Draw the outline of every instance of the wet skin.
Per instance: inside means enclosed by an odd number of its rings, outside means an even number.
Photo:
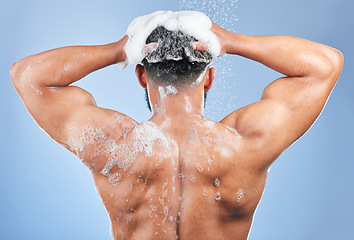
[[[112,223],[112,232],[115,239],[175,239],[177,235],[181,239],[246,239],[248,234],[254,212],[264,188],[267,172],[257,172],[250,163],[255,156],[252,149],[238,133],[222,124],[209,121],[198,115],[193,115],[181,124],[180,120],[157,116],[148,122],[133,126],[122,136],[111,136],[115,141],[107,140],[100,144],[93,144],[84,148],[84,161],[92,170],[97,189],[108,212]],[[153,142],[143,142],[135,132],[141,132],[148,135],[157,135]],[[116,160],[109,172],[101,173],[105,168],[108,159],[112,157]],[[132,154],[131,159],[125,150],[113,151],[122,146]],[[101,153],[96,157],[90,157],[92,152]],[[97,132],[91,132],[93,138],[98,137]],[[105,128],[107,132],[112,132],[109,128]]]
[[[250,36],[229,32],[214,24],[212,30],[220,40],[221,53],[235,54],[261,63],[287,76],[275,80],[264,89],[261,100],[234,111],[219,123],[214,123],[203,118],[203,93],[211,88],[215,73],[214,68],[208,68],[200,80],[191,87],[178,89],[178,93],[166,94],[167,90],[161,91],[161,86],[154,85],[142,66],[137,65],[136,74],[141,86],[148,89],[153,115],[149,121],[139,124],[122,113],[98,107],[90,94],[81,88],[69,85],[94,71],[125,60],[124,46],[128,37],[123,37],[119,42],[98,46],[76,46],[56,49],[27,57],[11,66],[11,80],[30,113],[39,125],[56,141],[74,154],[90,169],[98,191],[111,219],[112,235],[115,239],[177,239],[235,239],[242,240],[247,239],[254,212],[263,192],[269,168],[276,158],[311,127],[323,109],[342,70],[343,58],[340,52],[324,45],[298,38],[286,36]]]

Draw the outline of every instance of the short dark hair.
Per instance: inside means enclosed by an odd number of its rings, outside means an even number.
[[[192,43],[199,41],[194,37],[186,34],[178,30],[176,31],[171,31],[162,26],[159,26],[153,30],[146,40],[146,44],[157,42],[157,48],[144,58],[142,62],[147,73],[152,82],[163,86],[172,85],[178,87],[189,85],[196,81],[206,68],[212,61],[211,55],[207,52],[198,51],[193,49]],[[149,110],[150,108],[147,92],[146,94]]]
[[[193,49],[192,43],[198,41],[195,37],[187,35],[180,31],[171,31],[162,26],[159,26],[153,30],[146,40],[146,44],[156,42],[158,47],[147,56],[142,61],[149,77],[156,83],[159,85],[171,85],[179,86],[190,83],[196,80],[209,64],[211,63],[212,59],[211,55],[207,52],[201,52]]]

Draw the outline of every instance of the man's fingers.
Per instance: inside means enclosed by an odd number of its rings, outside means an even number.
[[[201,42],[193,42],[192,45],[193,49],[195,50],[204,52],[207,51],[207,45],[205,43]]]
[[[157,43],[155,42],[151,43],[150,43],[146,45],[145,44],[144,52],[145,50],[145,54],[149,54],[154,51],[157,47]]]
[[[201,42],[193,42],[192,44],[193,50],[195,50],[203,52],[207,51],[207,45],[205,43]],[[155,42],[151,43],[150,43],[146,45],[145,44],[144,50],[145,54],[149,54],[153,52],[157,47],[157,43]]]

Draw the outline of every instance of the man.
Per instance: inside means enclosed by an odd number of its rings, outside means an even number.
[[[249,36],[230,32],[214,24],[211,29],[221,42],[221,54],[234,54],[257,61],[287,76],[274,81],[265,88],[261,100],[233,112],[218,123],[203,119],[204,95],[213,85],[215,70],[209,67],[210,61],[205,44],[187,36],[161,28],[156,28],[146,40],[148,56],[143,60],[144,66],[136,65],[136,75],[142,87],[146,89],[153,116],[149,121],[139,124],[124,114],[111,110],[97,107],[91,95],[83,89],[69,85],[92,72],[110,65],[125,61],[126,56],[124,48],[129,36],[124,36],[119,42],[98,46],[83,46],[60,48],[27,57],[12,66],[11,77],[15,87],[33,118],[53,139],[73,153],[90,169],[97,188],[111,220],[112,236],[116,239],[247,239],[255,210],[263,193],[269,168],[278,156],[309,129],[321,112],[341,72],[343,61],[342,53],[329,47],[299,38],[284,36]],[[175,43],[183,42],[177,60],[150,61],[175,52]],[[193,59],[184,50],[192,47]],[[161,44],[166,38],[171,44]],[[184,44],[193,40],[193,44]]]

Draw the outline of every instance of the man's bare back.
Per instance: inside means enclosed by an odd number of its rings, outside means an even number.
[[[181,239],[246,239],[249,231],[255,209],[264,189],[267,172],[257,172],[252,164],[255,157],[254,150],[250,144],[246,144],[236,130],[232,129],[221,123],[216,123],[205,119],[198,115],[191,116],[182,125],[169,117],[156,116],[159,120],[153,119],[144,123],[130,126],[130,120],[113,113],[111,117],[112,124],[125,122],[129,126],[123,135],[119,136],[111,135],[112,129],[106,128],[96,128],[90,124],[80,129],[72,129],[73,134],[66,143],[83,158],[83,162],[91,168],[97,189],[108,212],[111,220],[114,239],[153,239],[157,238],[176,239],[176,235]],[[82,142],[86,145],[77,145]]]
[[[225,53],[239,55],[259,62],[287,76],[277,79],[266,87],[260,101],[236,110],[218,123],[203,118],[204,93],[211,88],[215,74],[214,68],[206,68],[199,83],[179,88],[177,93],[167,94],[166,86],[154,84],[143,66],[137,64],[136,73],[140,85],[148,90],[153,115],[149,121],[139,124],[122,113],[98,107],[90,94],[83,89],[69,85],[94,71],[125,60],[126,56],[123,49],[128,39],[128,35],[114,43],[98,46],[60,48],[27,57],[12,66],[11,79],[29,111],[39,125],[55,140],[77,156],[90,169],[98,191],[111,219],[112,235],[116,239],[247,239],[255,210],[263,192],[269,168],[278,156],[309,129],[321,112],[340,74],[343,62],[341,53],[329,47],[302,39],[285,36],[259,36],[255,37],[229,32],[214,24],[212,30],[219,39],[221,46],[221,55]],[[197,41],[196,50],[201,52],[206,51],[206,46]]]

